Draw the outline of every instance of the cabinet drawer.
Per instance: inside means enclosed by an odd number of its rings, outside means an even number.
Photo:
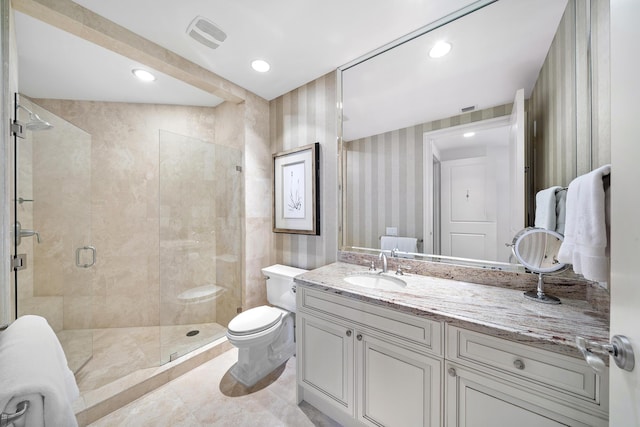
[[[454,361],[471,363],[496,369],[510,374],[512,378],[526,380],[529,387],[536,384],[552,388],[595,403],[600,403],[601,397],[599,392],[601,379],[583,360],[527,346],[506,340],[466,330],[451,326],[447,326],[447,359]]]
[[[352,322],[364,330],[380,331],[400,337],[404,340],[417,344],[437,355],[442,355],[442,323],[388,309],[348,298],[310,289],[302,286],[298,286],[297,299],[298,310],[324,316],[329,319],[338,318]]]

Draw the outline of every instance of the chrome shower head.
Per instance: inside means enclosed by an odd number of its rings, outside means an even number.
[[[52,129],[54,127],[50,123],[42,119],[35,113],[26,107],[22,105],[18,104],[18,108],[22,108],[29,113],[29,121],[25,125],[26,129],[33,131],[39,131]]]

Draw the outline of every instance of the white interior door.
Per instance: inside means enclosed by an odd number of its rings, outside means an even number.
[[[441,241],[442,255],[466,258],[489,260],[496,260],[496,190],[495,175],[490,173],[485,156],[472,158],[446,161],[441,162],[442,213],[441,217],[442,237]]]
[[[524,99],[524,89],[520,89],[516,92],[510,119],[509,146],[509,163],[510,167],[509,171],[510,213],[509,217],[510,225],[510,235],[513,236],[525,227],[525,154],[525,122]]]
[[[637,54],[637,43],[640,38],[640,27],[637,22],[640,15],[640,2],[628,0],[611,0],[611,154],[612,158],[611,193],[612,208],[611,247],[611,335],[626,335],[630,340],[635,351],[636,365],[632,372],[622,371],[611,360],[610,383],[610,426],[640,426],[640,330],[637,323],[640,318],[640,278],[638,274],[638,256],[640,248],[640,198],[637,190],[640,179],[640,145],[637,138],[640,133],[640,107],[636,99],[640,93],[640,80],[636,74],[640,66],[640,58]]]

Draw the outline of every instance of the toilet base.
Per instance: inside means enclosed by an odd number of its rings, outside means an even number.
[[[251,387],[272,372],[279,366],[286,362],[289,358],[295,355],[295,349],[293,316],[289,314],[282,320],[283,325],[276,339],[270,344],[258,346],[242,348],[238,348],[238,362],[235,363],[230,370],[231,376],[246,387]]]

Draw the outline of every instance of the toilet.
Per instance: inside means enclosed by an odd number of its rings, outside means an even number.
[[[238,348],[238,361],[230,370],[231,375],[239,382],[248,387],[252,386],[295,354],[294,327],[296,306],[294,277],[308,271],[301,269],[277,264],[261,269],[266,279],[267,299],[271,305],[260,306],[240,313],[229,322],[227,333],[227,337],[230,343]]]

